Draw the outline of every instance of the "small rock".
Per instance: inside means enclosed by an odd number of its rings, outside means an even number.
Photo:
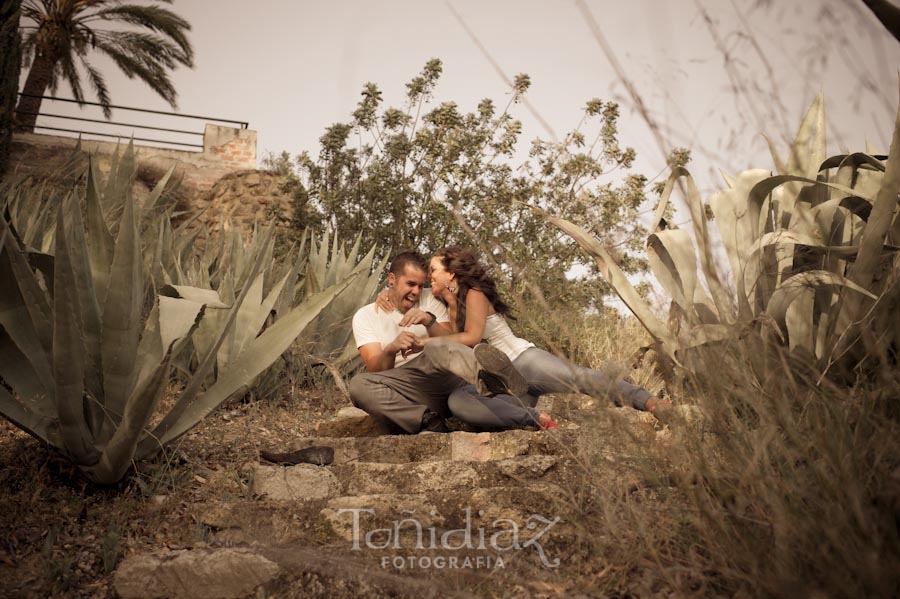
[[[327,469],[319,466],[300,464],[292,467],[271,466],[259,465],[255,470],[252,489],[253,495],[263,495],[273,500],[280,501],[289,501],[323,499],[335,496],[340,492],[340,483],[335,475]]]
[[[492,460],[491,434],[486,432],[479,433],[457,432],[451,433],[451,448],[452,460],[457,461],[477,461],[484,462]]]
[[[535,455],[506,459],[497,463],[498,469],[503,475],[512,478],[529,478],[542,476],[551,468],[556,465],[558,460],[556,456],[540,455]]]
[[[362,410],[354,407],[345,407],[340,410],[333,420],[320,422],[316,428],[317,435],[321,437],[371,437],[392,434],[392,430],[386,420],[373,417]]]
[[[361,409],[354,406],[347,406],[338,410],[338,411],[334,418],[336,420],[342,419],[363,417],[368,416],[368,413]]]
[[[492,435],[491,442],[492,458],[499,460],[524,455],[529,452],[529,446],[535,434],[529,431],[521,430],[512,430]]]
[[[125,559],[116,570],[113,579],[114,589],[122,599],[153,599],[165,597],[175,599],[237,599],[247,596],[257,587],[269,581],[279,573],[278,565],[262,556],[245,549],[211,549],[171,551],[163,553],[138,555]]]

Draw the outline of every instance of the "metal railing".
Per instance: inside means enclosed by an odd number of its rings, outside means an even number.
[[[135,136],[135,129],[176,134],[182,136],[201,137],[201,142],[205,132],[129,122],[124,122],[45,112],[42,110],[38,112],[16,111],[21,115],[36,116],[42,120],[34,125],[34,129],[79,134],[79,136],[95,136],[167,145],[202,149],[204,144],[170,139],[160,139]],[[237,125],[242,129],[248,129],[248,122],[198,115],[181,114],[172,112],[139,108],[119,105],[108,105],[112,109],[184,119],[202,120],[204,124],[210,122]],[[105,126],[131,127],[130,135],[119,132],[110,132],[109,127],[105,130],[76,129],[56,126],[44,122],[45,118],[94,123]],[[46,101],[70,103],[89,106],[102,107],[100,103],[87,101],[79,102],[73,99],[31,95],[19,92],[20,96],[34,98],[39,97]]]

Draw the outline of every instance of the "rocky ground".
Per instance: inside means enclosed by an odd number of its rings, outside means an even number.
[[[645,413],[599,406],[590,398],[570,397],[545,400],[563,426],[557,431],[458,432],[409,436],[384,435],[377,425],[335,397],[309,393],[278,405],[261,402],[234,405],[215,413],[152,464],[142,464],[116,488],[98,488],[85,481],[77,470],[7,423],[0,426],[0,597],[284,597],[605,596],[600,580],[609,572],[590,529],[592,486],[601,485],[627,493],[652,493],[654,473],[648,474],[642,448],[663,446],[670,435]],[[284,452],[312,446],[333,447],[333,464],[280,466],[260,459],[259,450]]]

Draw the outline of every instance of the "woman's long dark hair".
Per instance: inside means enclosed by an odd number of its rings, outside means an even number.
[[[496,312],[514,320],[511,307],[504,302],[496,288],[496,284],[486,268],[478,259],[474,251],[460,246],[448,246],[437,251],[434,256],[440,258],[443,265],[446,270],[456,275],[456,283],[458,288],[457,299],[457,327],[459,331],[465,331],[466,311],[466,297],[469,289],[475,289],[484,293]]]

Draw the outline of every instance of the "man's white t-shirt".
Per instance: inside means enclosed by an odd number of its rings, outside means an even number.
[[[375,342],[380,343],[383,348],[393,341],[401,332],[408,331],[420,337],[428,337],[425,325],[415,325],[401,328],[398,324],[404,315],[396,310],[389,313],[375,309],[375,303],[371,303],[359,309],[355,314],[352,321],[352,326],[357,348]],[[443,323],[449,322],[449,314],[446,306],[433,296],[430,288],[425,288],[420,295],[416,308],[434,314],[438,322]],[[395,360],[395,368],[417,357],[422,352],[419,352],[404,358],[401,353],[397,354]]]

